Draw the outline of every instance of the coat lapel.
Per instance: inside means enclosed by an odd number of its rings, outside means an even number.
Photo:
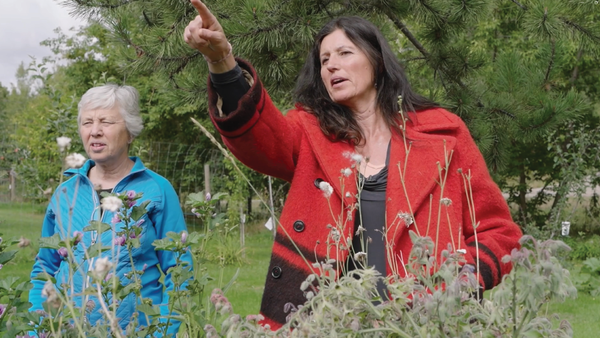
[[[390,156],[388,182],[386,194],[386,212],[388,231],[392,232],[394,236],[388,236],[388,240],[396,241],[398,237],[403,235],[407,230],[414,228],[415,224],[408,224],[400,218],[398,214],[411,216],[403,219],[414,221],[414,215],[425,201],[429,201],[429,197],[440,181],[440,175],[444,174],[443,170],[453,151],[456,141],[453,136],[417,132],[407,124],[406,140],[400,135],[394,134]],[[427,224],[416,224],[421,229],[425,229]]]
[[[343,188],[341,180],[343,169],[350,168],[354,162],[350,159],[349,155],[354,153],[354,147],[346,142],[332,142],[321,130],[316,119],[313,115],[306,114],[307,118],[302,119],[312,149],[321,168],[326,176],[321,178],[329,183],[333,188],[335,193],[342,199],[344,194],[349,192],[351,196],[355,196],[357,191],[356,182],[356,170],[351,170],[351,175],[347,177],[343,177]]]

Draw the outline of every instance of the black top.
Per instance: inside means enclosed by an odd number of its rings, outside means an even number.
[[[385,205],[390,149],[390,144],[388,144],[385,167],[377,173],[366,178],[361,174],[359,174],[359,186],[363,185],[360,194],[360,202],[359,207],[355,221],[355,228],[353,240],[353,250],[352,256],[357,252],[363,252],[367,253],[367,266],[373,266],[383,277],[387,276],[386,267],[385,233],[386,229],[385,219],[386,209]],[[377,288],[383,299],[387,299],[387,290],[382,280],[378,280]],[[353,257],[350,258],[349,271],[361,265],[353,261]],[[357,236],[356,232],[361,224],[365,230]]]

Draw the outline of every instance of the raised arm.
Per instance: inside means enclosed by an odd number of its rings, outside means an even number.
[[[231,45],[228,41],[220,24],[217,19],[210,11],[205,4],[198,0],[190,0],[191,4],[195,7],[198,13],[194,20],[189,23],[184,32],[184,40],[190,47],[197,50],[202,53],[208,64],[209,72],[217,74],[224,73],[231,70],[236,67],[236,62],[234,58]]]

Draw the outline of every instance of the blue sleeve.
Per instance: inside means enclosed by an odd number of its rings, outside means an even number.
[[[166,183],[161,186],[162,190],[162,206],[158,211],[154,220],[158,240],[166,237],[167,232],[172,232],[179,233],[182,231],[187,231],[187,228],[182,210],[180,206],[179,199],[171,184]],[[168,303],[169,299],[168,291],[169,292],[174,290],[174,285],[170,274],[167,273],[168,269],[176,265],[177,260],[176,253],[169,251],[158,251],[157,254],[161,270],[165,273],[164,284],[165,288],[165,292],[163,296],[163,302],[160,307],[161,311],[161,317],[169,315]],[[174,335],[179,329],[180,322],[172,320],[167,332]],[[190,269],[192,268],[192,255],[188,250],[181,258],[181,260],[187,262]],[[185,288],[186,284],[181,286]]]
[[[42,295],[42,290],[46,281],[40,280],[35,280],[34,277],[41,273],[47,273],[52,276],[58,271],[62,260],[55,249],[40,248],[36,256],[30,277],[33,287],[29,293],[29,302],[33,304],[30,309],[30,312],[37,310],[43,310],[42,303],[46,300]],[[49,204],[42,225],[41,237],[50,237],[54,235],[56,222],[54,213],[51,206]]]

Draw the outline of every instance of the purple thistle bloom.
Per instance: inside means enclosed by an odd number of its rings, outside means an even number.
[[[137,237],[135,233],[135,231],[131,231],[129,235],[129,238],[134,239]]]
[[[136,205],[137,203],[137,201],[133,200],[131,200],[127,202],[129,208],[130,208]]]
[[[3,264],[0,264],[0,269],[4,268],[3,267]]]
[[[112,224],[116,224],[120,222],[121,220],[118,213],[115,213],[112,218],[111,221]]]
[[[34,312],[41,317],[46,317],[48,315],[47,312],[46,312],[43,310],[35,310]]]
[[[81,241],[83,237],[83,233],[79,231],[75,231],[73,234],[74,239],[74,245],[76,245],[81,242]]]
[[[205,200],[206,202],[210,201],[212,197],[211,196],[210,192],[207,192],[205,196]]]
[[[144,219],[140,219],[135,225],[139,227],[140,226],[146,221]]]
[[[6,305],[4,304],[0,304],[0,317],[2,316],[6,309]]]
[[[145,271],[148,265],[146,264],[144,264],[143,268],[142,266],[142,271]]]
[[[136,197],[136,192],[132,190],[128,190],[126,194],[127,198],[131,200],[132,199]]]
[[[124,246],[126,242],[126,236],[124,235],[117,237],[114,240],[114,245],[119,246]]]
[[[66,258],[68,255],[68,250],[64,247],[62,247],[58,249],[58,253],[61,257]]]
[[[197,210],[196,208],[192,208],[191,211],[198,219],[199,217],[200,219],[201,215]]]
[[[104,281],[108,281],[113,277],[113,273],[108,273],[105,278]]]
[[[185,232],[182,232],[181,237],[181,243],[184,244],[186,243],[188,235],[187,232],[183,231]]]
[[[0,237],[0,245],[2,242],[2,237]]]

